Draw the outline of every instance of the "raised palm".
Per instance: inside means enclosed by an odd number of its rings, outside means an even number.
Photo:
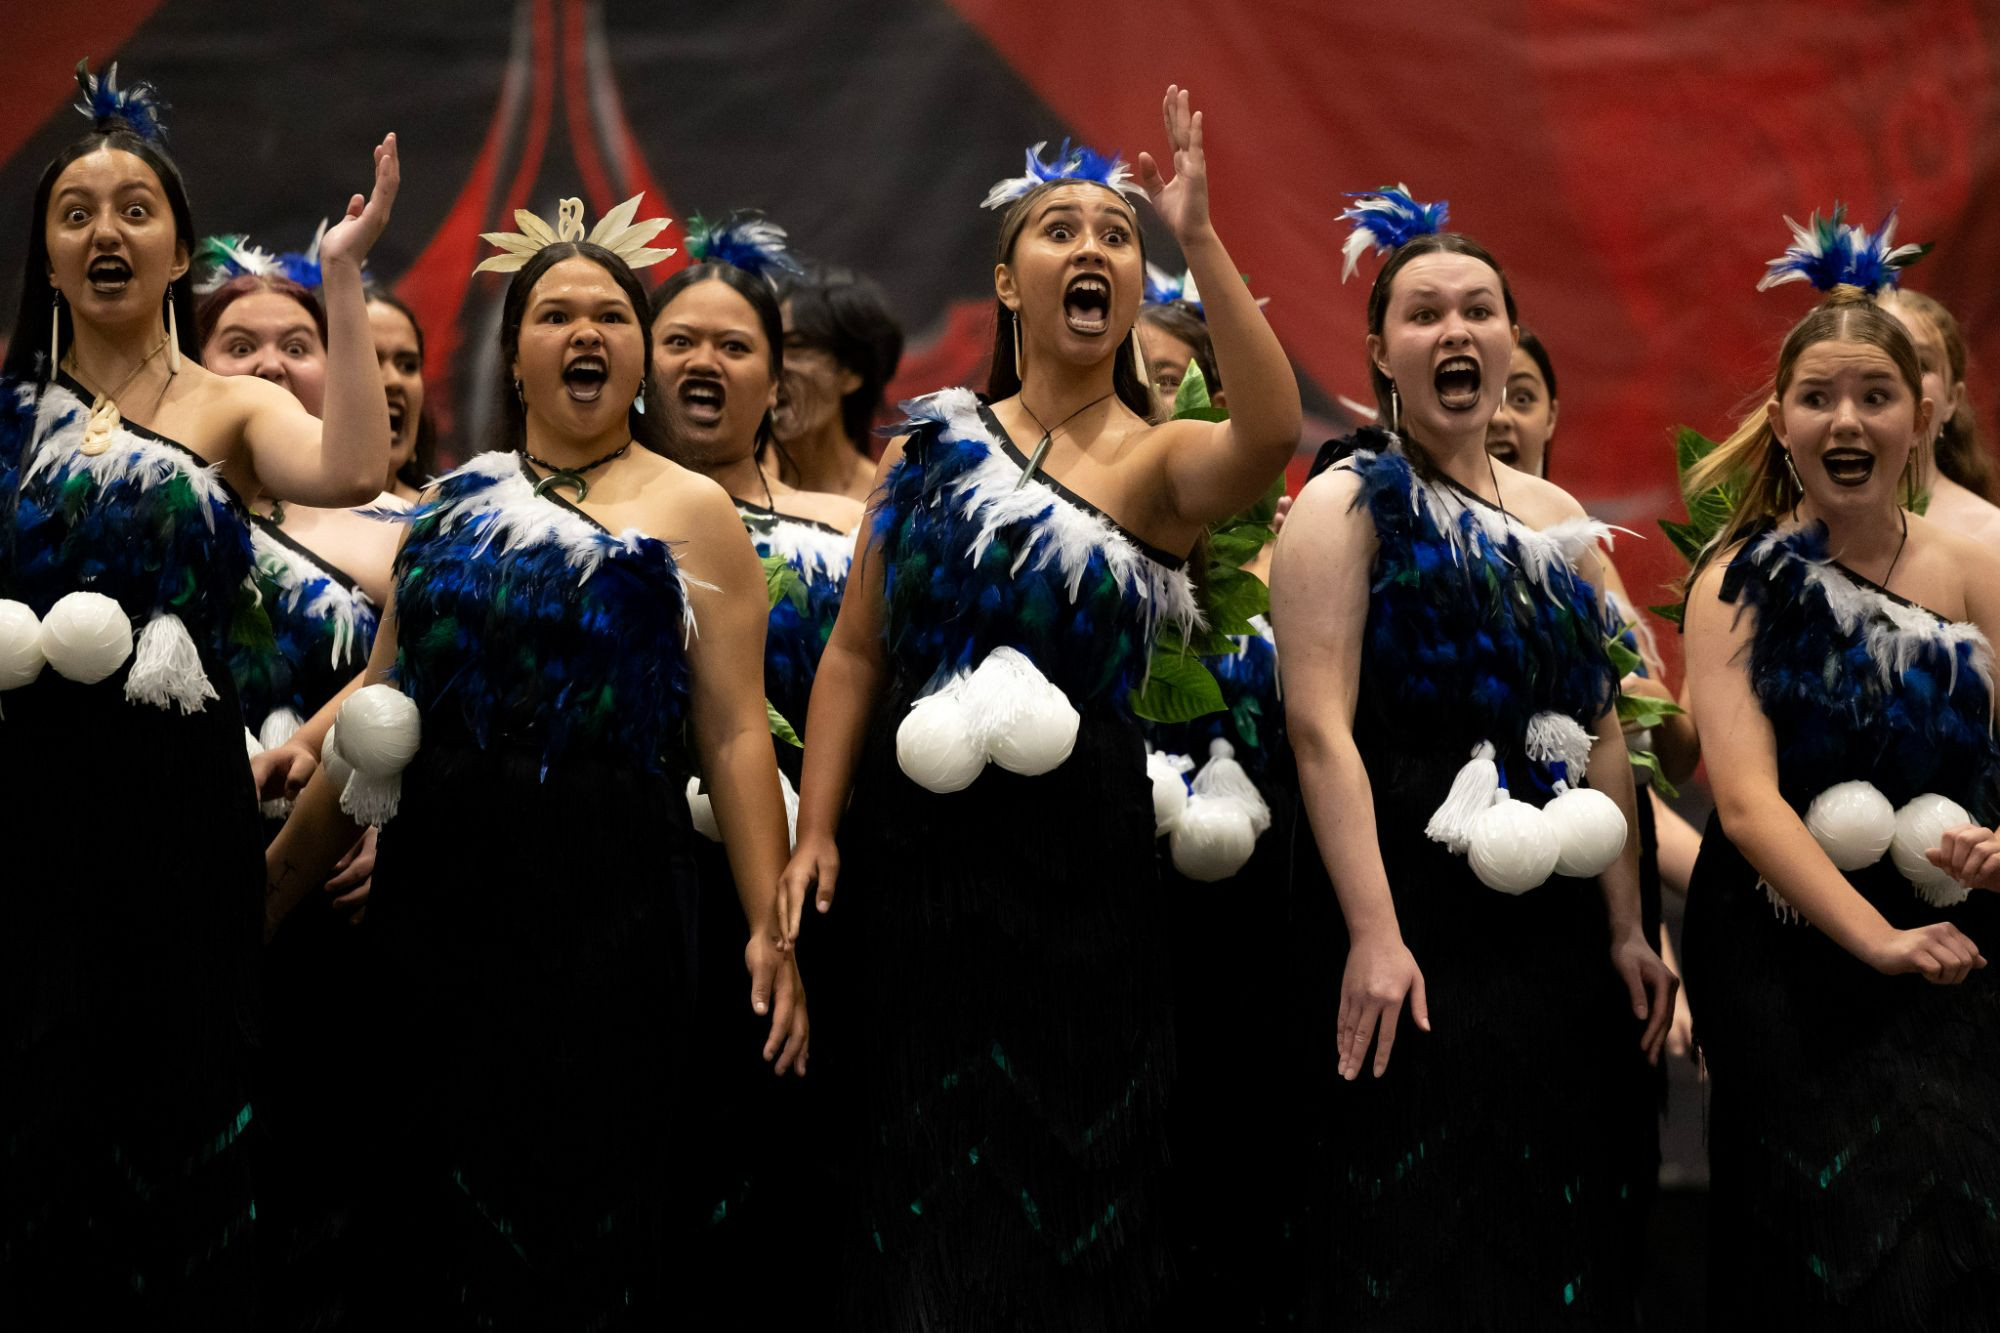
[[[370,195],[365,199],[358,193],[352,196],[341,219],[326,231],[320,246],[321,265],[344,261],[359,266],[386,228],[400,183],[400,168],[395,134],[391,133],[374,150],[374,183]]]
[[[1172,231],[1177,241],[1186,242],[1209,226],[1208,190],[1200,113],[1191,110],[1191,94],[1177,85],[1169,85],[1163,101],[1163,119],[1172,156],[1172,178],[1166,179],[1150,153],[1141,152],[1137,158],[1138,178],[1157,213]]]

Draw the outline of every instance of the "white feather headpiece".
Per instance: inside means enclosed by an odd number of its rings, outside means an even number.
[[[672,247],[650,248],[648,244],[672,222],[667,218],[633,221],[644,194],[633,196],[606,213],[586,235],[583,224],[583,202],[575,197],[561,200],[555,226],[524,208],[514,213],[519,233],[483,233],[481,238],[504,252],[486,259],[475,268],[474,272],[514,272],[524,267],[542,248],[559,243],[589,242],[609,250],[634,269],[650,266],[676,253]]]

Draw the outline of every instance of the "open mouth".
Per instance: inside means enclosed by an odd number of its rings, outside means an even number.
[[[1513,439],[1506,437],[1497,437],[1489,435],[1486,442],[1486,450],[1490,456],[1498,460],[1512,464],[1518,459],[1518,447]]]
[[[1847,487],[1863,487],[1871,479],[1875,464],[1874,456],[1864,451],[1851,449],[1834,449],[1822,456],[1822,464],[1828,476],[1835,484]]]
[[[1111,292],[1108,281],[1093,275],[1084,275],[1072,280],[1064,293],[1064,311],[1067,324],[1072,331],[1087,336],[1101,335],[1108,330]]]
[[[679,385],[678,396],[683,412],[687,419],[695,424],[709,426],[716,425],[721,421],[727,394],[720,382],[704,379],[686,379]]]
[[[602,357],[594,354],[583,354],[570,361],[563,369],[562,378],[567,392],[575,402],[594,402],[601,395],[608,376],[608,367]]]
[[[87,269],[87,277],[94,291],[104,295],[116,295],[124,292],[132,277],[132,270],[128,261],[116,256],[103,256],[92,260]]]
[[[406,405],[399,401],[391,400],[388,405],[389,422],[392,434],[392,439],[400,439],[406,415]]]
[[[1434,384],[1438,402],[1449,411],[1467,411],[1477,406],[1480,392],[1481,376],[1479,364],[1472,358],[1460,355],[1448,358],[1439,365],[1434,373]]]

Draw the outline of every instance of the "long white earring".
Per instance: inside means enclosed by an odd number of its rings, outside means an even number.
[[[1024,378],[1024,366],[1023,362],[1019,314],[1015,311],[1010,311],[1010,323],[1012,334],[1012,342],[1015,361],[1015,372],[1017,380]]]
[[[1400,434],[1400,400],[1397,388],[1392,381],[1391,386],[1391,416],[1389,428],[1392,434]]]
[[[1153,391],[1145,360],[1136,321],[1128,338],[1131,352],[1133,366],[1139,383],[1152,395]]]
[[[61,355],[60,338],[60,314],[62,299],[59,292],[52,295],[52,305],[50,351],[50,377],[53,379],[60,364]]]
[[[177,376],[181,369],[181,356],[178,340],[177,325],[173,297],[170,289],[167,299],[167,362],[170,374]]]

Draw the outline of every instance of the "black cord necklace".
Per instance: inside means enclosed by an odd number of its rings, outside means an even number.
[[[1898,511],[1901,522],[1901,533],[1898,545],[1887,570],[1881,580],[1880,585],[1884,591],[1888,591],[1891,578],[1907,544],[1908,526],[1908,511],[1899,507]]]
[[[1016,485],[1017,490],[1025,486],[1039,469],[1052,445],[1053,433],[1082,413],[1112,397],[1116,393],[1115,389],[1080,407],[1061,420],[1052,428],[1045,426],[1039,417],[1026,402],[1024,395],[1017,395],[1017,402],[1043,432]]]
[[[521,451],[525,459],[550,474],[537,480],[533,488],[534,495],[538,497],[560,486],[569,485],[576,489],[576,502],[582,502],[588,495],[588,483],[584,475],[625,455],[633,442],[628,440],[625,444],[597,459],[577,467],[561,467],[537,457],[523,447]]]

